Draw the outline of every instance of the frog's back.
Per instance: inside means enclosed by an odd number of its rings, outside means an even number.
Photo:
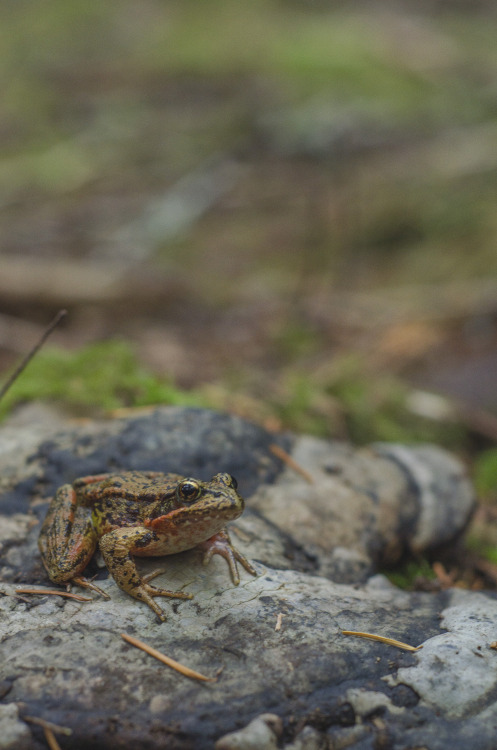
[[[90,477],[77,480],[74,484],[75,489],[87,505],[102,504],[106,505],[114,503],[118,504],[122,502],[148,505],[158,502],[167,503],[168,499],[173,500],[175,491],[178,483],[182,477],[176,474],[166,474],[155,472],[148,472],[130,471],[101,476],[92,481]]]

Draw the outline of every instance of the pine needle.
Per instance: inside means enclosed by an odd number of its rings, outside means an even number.
[[[302,467],[283,449],[277,444],[274,443],[269,446],[269,450],[277,457],[297,473],[301,475],[309,484],[314,484],[314,480],[311,474]]]
[[[360,637],[377,641],[402,649],[413,652],[420,650],[422,647],[422,645],[415,647],[397,640],[379,635],[358,631],[347,631],[343,630],[342,633],[344,635],[348,635]]]
[[[63,734],[64,735],[69,736],[73,733],[70,728],[57,725],[38,717],[26,716],[22,716],[24,721],[41,726],[43,730],[45,738],[50,750],[61,750],[60,746],[55,737],[55,733]]]
[[[92,599],[84,596],[63,591],[47,589],[22,588],[14,590],[16,594],[30,594],[49,595],[60,596],[70,598],[79,601],[92,601]]]
[[[216,681],[216,678],[207,677],[183,665],[158,651],[154,648],[135,638],[121,632],[121,637],[130,644],[144,651],[155,658],[184,675],[191,678],[203,681]]]

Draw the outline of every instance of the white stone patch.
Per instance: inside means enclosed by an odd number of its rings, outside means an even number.
[[[277,750],[278,744],[278,739],[281,734],[283,729],[280,717],[274,714],[266,713],[257,717],[241,730],[226,735],[218,740],[215,745],[215,750]]]
[[[423,648],[416,654],[417,662],[415,666],[399,669],[395,677],[390,676],[385,679],[389,685],[405,684],[412,688],[431,707],[442,712],[448,718],[458,718],[478,709],[480,703],[497,688],[497,651],[490,649],[490,643],[497,639],[497,602],[480,594],[455,591],[452,598],[455,604],[442,612],[441,626],[449,631],[432,638],[423,643]]]
[[[391,714],[399,714],[403,713],[405,709],[394,705],[389,697],[380,692],[372,691],[360,688],[351,688],[346,693],[346,701],[350,703],[354,709],[356,715],[362,719],[380,708],[386,708]]]

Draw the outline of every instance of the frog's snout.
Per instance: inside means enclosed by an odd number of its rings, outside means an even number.
[[[236,491],[238,487],[238,482],[234,476],[226,472],[222,472],[217,474],[213,476],[211,481],[214,483],[220,483],[225,485],[231,489]]]
[[[242,496],[235,492],[228,494],[220,492],[218,493],[213,493],[211,499],[206,502],[205,508],[209,507],[213,513],[218,511],[228,520],[236,518],[243,513],[245,506],[245,502]]]

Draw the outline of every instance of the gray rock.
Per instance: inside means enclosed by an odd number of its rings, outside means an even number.
[[[343,443],[331,443],[306,436],[295,439],[291,455],[313,477],[313,485],[286,468],[273,486],[264,485],[251,497],[250,508],[257,510],[292,542],[293,550],[300,546],[313,566],[313,571],[341,582],[365,581],[378,565],[394,563],[405,551],[418,552],[441,545],[459,534],[467,522],[474,505],[474,493],[462,465],[445,451],[433,446],[414,447],[380,444],[359,450]],[[260,557],[270,564],[280,567],[283,563],[266,548],[263,553],[257,546]],[[258,539],[264,539],[264,532],[261,528],[257,534]],[[293,562],[292,567],[307,569],[300,564]]]
[[[266,744],[276,741],[278,721],[260,717],[270,712],[281,719],[285,731],[279,741],[290,748],[372,748],[385,745],[395,750],[411,747],[492,749],[497,718],[493,697],[497,692],[496,652],[490,649],[496,602],[492,595],[458,591],[429,594],[401,592],[374,571],[379,561],[394,560],[403,550],[434,546],[460,534],[473,505],[472,491],[460,465],[442,450],[381,445],[359,450],[310,438],[278,437],[277,441],[314,477],[313,485],[276,459],[270,448],[276,437],[235,417],[173,407],[132,419],[74,426],[49,424],[43,434],[20,426],[0,429],[1,496],[0,677],[4,706],[72,728],[71,747],[211,748],[231,733],[249,740],[266,732]],[[172,470],[202,478],[227,470],[239,478],[249,509],[236,524],[235,545],[255,563],[257,578],[242,570],[242,583],[234,588],[220,557],[203,567],[196,549],[164,560],[168,572],[160,584],[194,593],[194,600],[167,602],[168,622],[159,625],[150,609],[121,591],[96,561],[92,567],[110,601],[93,595],[88,603],[52,596],[17,595],[19,583],[48,585],[37,551],[38,519],[44,516],[47,497],[62,483],[81,475],[119,468]],[[217,682],[197,682],[175,672],[122,640],[120,633],[131,634],[178,661],[211,677],[219,673]],[[424,646],[414,654],[381,643],[344,636],[342,630],[363,630]],[[153,560],[140,560],[143,572],[157,567]],[[36,738],[41,739],[40,729],[22,724]]]
[[[311,726],[305,726],[302,731],[297,734],[294,741],[290,744],[286,744],[284,750],[325,750],[328,746],[326,737]]]

